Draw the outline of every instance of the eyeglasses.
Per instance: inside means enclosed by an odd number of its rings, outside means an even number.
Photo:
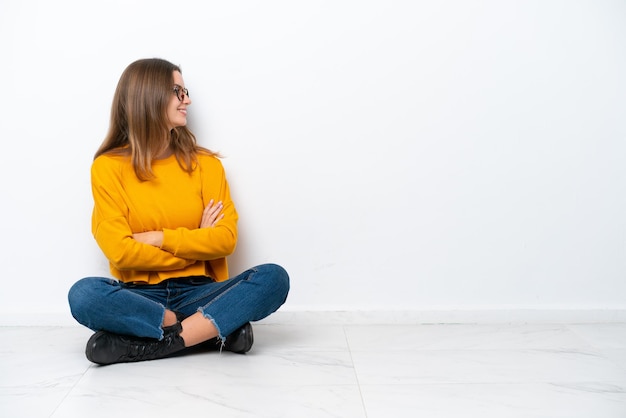
[[[182,102],[185,98],[185,97],[189,98],[189,92],[187,88],[184,88],[178,85],[174,85],[173,90],[173,91],[176,95],[178,99],[178,100]]]

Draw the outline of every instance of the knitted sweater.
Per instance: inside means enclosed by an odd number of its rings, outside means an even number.
[[[92,232],[99,246],[109,261],[112,275],[124,282],[140,282],[155,284],[170,278],[193,276],[209,276],[219,282],[229,278],[226,257],[234,251],[237,240],[237,225],[238,215],[232,200],[222,163],[215,157],[200,153],[197,166],[191,175],[182,170],[174,156],[153,161],[152,168],[156,178],[141,182],[136,176],[128,156],[101,155],[92,164],[91,177],[94,206],[92,218]],[[223,202],[223,218],[214,227],[200,228],[203,210],[211,200]],[[164,231],[163,242],[160,248],[136,241],[131,234],[148,231]]]

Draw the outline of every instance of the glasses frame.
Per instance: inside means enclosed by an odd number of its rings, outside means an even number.
[[[185,97],[190,98],[188,89],[176,84],[174,86],[172,90],[175,94],[180,102],[184,101]]]

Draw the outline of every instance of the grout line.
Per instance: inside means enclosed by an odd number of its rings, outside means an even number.
[[[54,418],[54,417],[58,410],[61,406],[67,399],[71,393],[75,390],[78,385],[82,380],[85,376],[86,373],[94,366],[93,364],[89,364],[80,376],[76,381],[69,389],[65,395],[54,409],[50,415],[49,418]]]
[[[346,326],[342,326],[342,328],[348,349],[348,352],[352,366],[360,397],[364,413],[366,418],[368,415],[361,387],[353,357],[352,351],[348,337],[346,331]]]

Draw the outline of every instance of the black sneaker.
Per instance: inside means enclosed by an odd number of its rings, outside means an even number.
[[[85,353],[88,360],[95,363],[103,365],[130,362],[134,362],[164,358],[184,349],[185,347],[183,339],[179,335],[181,328],[179,323],[178,326],[169,327],[162,340],[127,336],[115,334],[105,331],[98,331],[90,338],[87,344]]]
[[[244,354],[250,350],[252,346],[254,341],[253,330],[251,324],[248,322],[226,337],[224,347],[225,350],[230,351],[235,353]]]
[[[220,340],[216,337],[189,348],[184,352],[218,351],[222,349],[228,351],[240,354],[244,354],[250,350],[253,344],[254,339],[253,334],[251,323],[247,323],[226,337],[223,347]]]

